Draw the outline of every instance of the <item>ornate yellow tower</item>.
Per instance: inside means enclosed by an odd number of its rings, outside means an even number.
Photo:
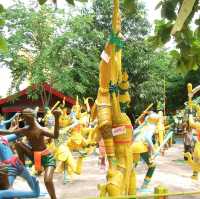
[[[122,73],[122,66],[121,59],[123,42],[122,38],[121,29],[121,19],[119,5],[120,7],[119,0],[113,0],[114,5],[113,9],[112,28],[112,32],[110,36],[109,42],[107,43],[101,56],[102,59],[99,66],[99,87],[98,94],[96,102],[97,111],[98,127],[104,140],[105,147],[109,165],[107,176],[107,184],[100,186],[101,192],[100,196],[104,196],[107,194],[110,196],[115,196],[135,194],[136,190],[135,175],[133,168],[133,162],[131,148],[133,132],[131,122],[127,115],[123,113],[120,106],[120,102],[124,102],[122,103],[125,104],[130,102],[130,98],[127,91],[124,98],[119,92],[120,86],[123,90],[123,86],[127,87],[128,83],[124,85],[122,80],[128,81],[128,77],[127,73]]]

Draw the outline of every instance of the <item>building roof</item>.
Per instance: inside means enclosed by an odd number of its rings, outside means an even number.
[[[67,96],[55,89],[50,86],[49,84],[45,83],[43,85],[43,89],[48,92],[54,96],[55,96],[61,99],[61,100],[65,100],[66,103],[72,106],[76,103],[76,100],[73,98],[69,96]],[[30,86],[22,90],[17,93],[7,97],[0,99],[0,106],[2,106],[10,102],[12,102],[15,96],[22,97],[28,95],[29,92],[32,91],[36,90],[38,88],[37,85],[34,85]],[[8,112],[10,112],[9,110]],[[17,102],[17,99],[16,100]]]

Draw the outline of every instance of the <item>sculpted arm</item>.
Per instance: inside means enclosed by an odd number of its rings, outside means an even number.
[[[2,129],[0,131],[0,135],[12,135],[10,134],[22,135],[26,134],[27,128],[25,127],[26,128],[17,129],[13,131],[6,130]]]
[[[53,112],[55,119],[54,133],[52,133],[46,128],[42,128],[42,130],[41,134],[44,136],[56,139],[59,137],[59,118],[61,114],[62,113],[58,110],[56,110]]]

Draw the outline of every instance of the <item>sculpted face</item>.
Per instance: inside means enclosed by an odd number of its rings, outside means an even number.
[[[26,120],[25,121],[34,119],[35,117],[35,111],[33,109],[27,108],[23,110],[21,114],[22,119]]]

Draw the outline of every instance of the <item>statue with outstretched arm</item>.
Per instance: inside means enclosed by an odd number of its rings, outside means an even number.
[[[8,183],[10,188],[12,188],[14,182],[17,176],[20,176],[26,180],[28,184],[31,189],[31,191],[23,191],[12,189],[1,190],[0,193],[0,199],[4,199],[9,198],[9,199],[16,198],[32,198],[39,197],[40,193],[39,184],[35,177],[31,176],[28,171],[24,166],[23,164],[17,156],[15,156],[9,145],[9,142],[12,142],[17,140],[20,136],[14,135],[16,134],[13,134],[5,136],[0,136],[0,161],[7,166]]]
[[[153,112],[151,112],[146,118],[143,124],[142,124],[134,130],[134,137],[133,139],[134,141],[131,147],[132,147],[132,151],[136,158],[136,154],[138,154],[141,159],[145,162],[148,167],[148,170],[144,179],[144,181],[142,185],[141,190],[143,190],[147,189],[155,170],[156,166],[152,158],[152,153],[156,152],[155,151],[154,146],[152,139],[157,129],[157,125],[159,121],[159,115]],[[137,161],[140,159],[138,159],[135,160],[137,166]]]
[[[26,137],[28,141],[29,145],[20,142],[16,144],[16,147],[18,151],[19,155],[21,161],[24,162],[24,155],[28,156],[32,161],[33,159],[35,166],[36,171],[40,171],[43,165],[43,167],[45,172],[44,177],[44,181],[48,192],[51,198],[52,199],[56,199],[56,196],[53,181],[53,175],[56,164],[56,161],[52,153],[47,149],[44,138],[47,137],[57,139],[59,135],[59,118],[61,114],[61,112],[57,110],[56,109],[53,113],[55,118],[55,122],[54,133],[51,133],[47,128],[40,126],[40,125],[36,120],[35,111],[29,108],[27,108],[22,111],[21,116],[24,120],[27,126],[23,128],[15,130],[12,132],[4,130],[0,130],[0,134],[9,134],[14,133],[17,135],[27,136]]]

